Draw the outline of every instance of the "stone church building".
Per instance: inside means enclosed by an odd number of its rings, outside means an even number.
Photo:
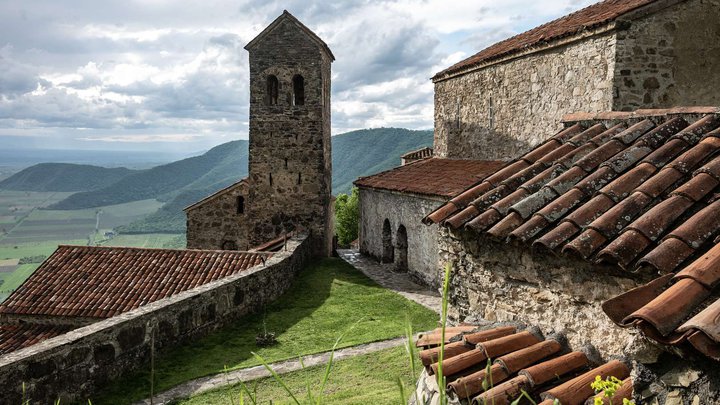
[[[459,323],[468,320],[532,325],[544,334],[561,333],[572,351],[591,344],[604,361],[623,355],[634,365],[633,377],[640,403],[715,403],[720,400],[717,368],[705,359],[720,360],[720,301],[716,243],[720,241],[719,205],[720,108],[720,92],[720,3],[713,0],[605,0],[498,43],[434,75],[435,88],[435,125],[433,150],[408,155],[410,162],[396,169],[360,179],[360,252],[394,263],[432,286],[439,287],[444,265],[451,262],[450,317]],[[695,378],[683,386],[656,384],[674,365],[692,367]],[[450,382],[467,376],[465,372],[451,376]],[[684,362],[667,353],[681,354]],[[403,259],[418,256],[424,261]]]
[[[249,51],[250,71],[249,171],[248,177],[186,208],[187,222],[187,248],[194,249],[247,250],[296,230],[302,230],[312,234],[318,254],[329,255],[332,248],[333,216],[331,189],[330,91],[331,67],[334,57],[325,42],[289,13],[285,11],[244,48]]]

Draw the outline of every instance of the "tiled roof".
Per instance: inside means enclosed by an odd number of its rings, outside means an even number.
[[[15,314],[99,318],[107,318],[149,303],[236,273],[262,263],[269,257],[269,253],[254,253],[231,251],[181,250],[74,246],[60,246],[31,276],[0,305],[0,314]]]
[[[425,147],[420,149],[408,152],[402,155],[400,159],[409,160],[416,160],[428,158],[433,156],[433,152],[434,152],[433,148]]]
[[[614,322],[625,327],[636,327],[652,339],[661,343],[671,345],[682,345],[686,342],[699,351],[716,360],[720,359],[720,299],[713,290],[720,282],[720,244],[718,244],[675,275],[668,274],[649,283],[620,295],[604,303],[602,308]],[[719,221],[716,213],[712,221]],[[700,228],[695,232],[703,232]]]
[[[601,365],[593,364],[584,352],[567,350],[563,336],[550,336],[546,339],[529,330],[519,330],[512,326],[504,326],[488,329],[468,327],[447,328],[445,338],[446,342],[442,370],[447,382],[446,390],[462,399],[471,400],[473,404],[508,404],[521,396],[523,390],[536,398],[541,404],[552,404],[556,398],[563,404],[580,404],[596,396],[590,385],[599,374],[604,380],[609,375],[625,381],[613,398],[613,403],[622,403],[623,398],[632,399],[632,383],[628,366],[619,360],[613,360]],[[437,374],[439,370],[438,358],[440,349],[441,333],[439,329],[419,338],[417,345],[424,348],[419,357],[429,374]],[[492,389],[483,390],[483,381],[492,381]],[[488,359],[493,363],[488,369]]]
[[[517,53],[567,37],[579,34],[586,30],[597,28],[610,23],[622,16],[639,8],[653,3],[658,0],[607,0],[595,4],[515,36],[497,43],[458,63],[436,74],[433,79],[441,79],[445,76],[506,56]]]
[[[65,333],[73,328],[68,326],[48,325],[20,324],[2,324],[0,327],[0,355],[6,354],[22,348],[30,346],[39,342]]]
[[[716,188],[720,182],[720,118],[716,115],[706,115],[691,125],[679,116],[657,123],[646,118],[634,124],[620,123],[608,129],[600,123],[585,129],[576,123],[491,176],[455,197],[423,220],[427,223],[440,222],[451,228],[465,228],[497,238],[528,243],[534,247],[577,256],[591,261],[613,263],[627,270],[643,267],[666,273],[676,269],[694,255],[702,254],[720,229],[720,201],[716,201]]]
[[[428,195],[450,197],[465,189],[479,180],[493,173],[503,166],[504,162],[498,161],[462,160],[431,158],[418,161],[367,177],[362,177],[354,182],[355,186]]]

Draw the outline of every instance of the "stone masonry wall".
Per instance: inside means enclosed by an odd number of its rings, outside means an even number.
[[[30,404],[50,404],[59,398],[64,403],[83,401],[105,383],[148,363],[152,337],[157,351],[202,336],[246,314],[257,311],[277,298],[289,288],[295,276],[311,256],[311,246],[304,237],[288,241],[287,249],[277,253],[265,263],[249,270],[184,292],[94,324],[74,330],[66,334],[0,357],[0,405],[21,404],[21,384],[25,383]]]
[[[616,96],[613,105],[614,110],[630,111],[640,108],[665,108],[677,106],[720,106],[720,69],[720,23],[720,0],[689,0],[645,17],[625,23],[624,29],[618,30],[616,48],[615,81]]]
[[[604,356],[621,354],[634,332],[615,326],[601,310],[601,302],[650,280],[633,279],[628,273],[621,273],[613,267],[596,265],[580,260],[544,253],[532,253],[526,246],[514,246],[501,242],[493,242],[487,238],[464,232],[454,233],[442,227],[439,241],[441,262],[453,262],[453,273],[451,283],[451,317],[459,321],[471,315],[490,321],[516,321],[536,325],[546,331],[565,331],[572,347],[591,342]]]
[[[439,259],[437,250],[438,236],[435,228],[426,226],[421,223],[422,218],[434,210],[444,202],[442,198],[406,194],[380,190],[360,188],[360,252],[380,260],[383,250],[383,225],[386,218],[391,224],[393,246],[397,245],[397,231],[401,224],[406,227],[407,232],[408,272],[424,284],[439,288],[441,281],[441,273],[438,266]]]
[[[238,197],[243,196],[247,205],[248,186],[246,182],[241,182],[225,192],[187,210],[187,249],[222,249],[227,247],[226,242],[233,242],[238,250],[248,250],[252,247],[249,242],[247,232],[247,213],[238,213]]]
[[[331,215],[330,69],[331,59],[308,35],[289,20],[285,20],[250,50],[250,114],[249,175],[251,186],[248,210],[253,223],[249,231],[251,243],[259,244],[299,227],[311,231],[318,253],[328,255],[331,235],[328,231]],[[304,105],[293,105],[293,76],[300,74],[304,80]],[[279,82],[277,105],[268,105],[267,80],[270,75],[276,76]]]
[[[435,83],[435,131],[434,146],[435,156],[451,158],[478,159],[510,159],[540,143],[561,129],[560,120],[564,114],[580,111],[598,112],[611,110],[613,101],[612,88],[614,71],[615,37],[611,32],[559,47],[498,64]]]

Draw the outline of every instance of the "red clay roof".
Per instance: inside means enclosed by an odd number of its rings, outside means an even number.
[[[639,118],[607,128],[601,124],[585,128],[576,123],[488,178],[462,192],[423,220],[427,223],[441,223],[450,228],[463,228],[498,239],[524,243],[540,249],[571,255],[593,262],[614,264],[628,270],[636,269],[667,274],[692,264],[673,278],[663,278],[639,292],[629,293],[607,303],[606,312],[617,322],[625,326],[636,325],[658,341],[673,343],[694,339],[695,347],[712,357],[720,359],[720,331],[711,320],[720,315],[720,302],[711,305],[706,313],[693,319],[694,324],[681,324],[689,317],[715,300],[707,298],[720,279],[720,247],[710,250],[720,230],[720,115],[709,114],[690,124],[679,116],[653,121]],[[654,311],[661,311],[650,315],[644,314],[643,301]]]
[[[264,253],[254,253],[231,251],[179,250],[74,246],[60,246],[31,276],[0,305],[0,313],[34,315],[100,318],[107,318],[236,273],[262,263],[271,255]]]
[[[632,383],[628,366],[617,359],[598,366],[592,364],[584,352],[570,351],[563,346],[561,337],[551,336],[545,339],[527,330],[521,331],[512,326],[503,326],[485,329],[471,326],[449,328],[446,329],[444,359],[442,364],[443,374],[447,379],[447,390],[455,394],[460,399],[468,400],[475,404],[493,403],[507,404],[521,396],[523,389],[538,401],[545,400],[550,404],[556,399],[565,404],[580,404],[596,396],[590,385],[598,374],[604,379],[610,375],[625,381],[612,399],[614,403],[622,403],[623,398],[632,399]],[[419,338],[416,344],[426,349],[419,353],[421,361],[429,374],[437,374],[439,370],[438,364],[439,345],[442,338],[441,330],[437,329]],[[492,381],[493,387],[484,392],[483,383],[486,379]],[[487,369],[488,358],[493,364]]]
[[[607,0],[595,4],[495,44],[460,62],[436,74],[433,78],[434,80],[441,79],[445,76],[512,54],[516,53],[566,37],[574,35],[586,30],[596,28],[614,21],[625,14],[652,3],[658,0]]]
[[[44,340],[63,334],[74,328],[69,326],[49,325],[17,324],[2,324],[0,327],[0,355],[6,354],[22,348],[30,346]]]
[[[446,197],[451,197],[471,185],[493,173],[503,166],[504,162],[499,161],[463,160],[428,158],[370,176],[360,178],[354,182],[355,186],[370,188]]]
[[[720,284],[720,243],[673,276],[669,274],[652,281],[647,284],[620,295],[604,303],[602,308],[612,320],[623,327],[635,327],[654,340],[667,345],[680,345],[686,342],[699,351],[716,360],[720,360],[720,299],[711,295],[714,288]]]

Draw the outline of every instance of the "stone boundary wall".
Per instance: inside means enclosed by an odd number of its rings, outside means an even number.
[[[598,265],[574,258],[533,251],[530,247],[497,242],[467,231],[452,231],[441,227],[439,242],[441,266],[449,262],[453,265],[450,287],[450,302],[449,317],[452,321],[463,322],[468,317],[475,317],[492,322],[523,322],[537,326],[547,333],[564,332],[571,346],[579,347],[587,343],[594,345],[604,357],[623,354],[634,333],[632,329],[624,329],[615,325],[602,311],[601,304],[621,292],[630,290],[649,281],[651,277],[626,272],[609,265]]]
[[[83,401],[104,384],[148,363],[153,336],[156,353],[182,342],[196,339],[247,314],[256,312],[288,290],[295,276],[311,257],[311,245],[305,236],[289,240],[285,250],[276,253],[265,264],[149,304],[117,316],[72,331],[21,350],[0,357],[0,405],[21,403],[23,381],[26,385],[26,397],[33,404],[49,404],[58,399],[63,403]]]

